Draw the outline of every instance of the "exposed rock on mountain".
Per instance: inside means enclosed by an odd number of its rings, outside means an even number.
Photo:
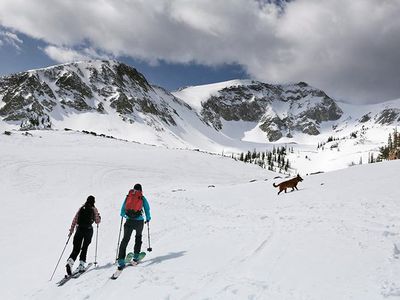
[[[211,95],[206,99],[202,103],[201,115],[205,121],[218,130],[222,129],[222,121],[250,121],[259,123],[259,128],[266,133],[270,141],[276,141],[285,136],[291,137],[291,132],[296,131],[311,135],[316,135],[320,133],[319,128],[322,122],[338,120],[342,116],[343,112],[333,99],[328,96],[322,91],[311,87],[303,82],[291,85],[273,85],[255,81],[241,81],[239,85],[228,86],[221,89]]]
[[[52,119],[84,112],[95,112],[103,114],[116,112],[125,120],[130,122],[141,121],[152,123],[156,119],[169,125],[176,125],[175,119],[177,112],[169,104],[170,99],[175,97],[165,91],[160,94],[157,88],[150,85],[142,74],[135,69],[124,64],[113,61],[89,61],[55,66],[43,69],[28,71],[0,78],[0,98],[1,102],[0,113],[4,121],[19,123],[22,129],[35,129],[52,128]],[[186,104],[174,98],[173,102],[187,108]]]
[[[79,130],[97,131],[101,133],[112,134],[121,138],[168,146],[204,148],[213,150],[228,147],[235,148],[245,142],[294,142],[321,135],[348,135],[362,129],[366,132],[371,128],[386,128],[397,125],[400,121],[400,101],[391,101],[374,105],[353,105],[335,101],[324,92],[303,82],[292,84],[269,84],[251,80],[236,80],[200,86],[183,88],[172,94],[163,88],[150,84],[142,74],[130,66],[114,61],[87,61],[61,65],[0,77],[0,117],[7,130],[9,125],[14,129],[60,129],[67,127]]]

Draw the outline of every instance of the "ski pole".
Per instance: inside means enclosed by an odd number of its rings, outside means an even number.
[[[148,246],[147,251],[151,252],[152,250],[152,249],[150,245],[150,234],[149,223],[147,220],[146,224],[147,222],[148,236]]]
[[[118,254],[120,241],[122,226],[123,221],[123,217],[121,217],[120,227],[119,231],[119,235],[118,240],[116,254],[116,262],[118,259]]]
[[[63,249],[59,259],[54,270],[50,279],[50,281],[51,281],[55,273],[61,259],[65,250],[70,239],[71,235],[69,235],[66,243]]]
[[[96,236],[96,240],[95,255],[95,260],[94,264],[96,268],[97,266],[97,257],[98,241],[98,235],[99,225],[97,224]]]

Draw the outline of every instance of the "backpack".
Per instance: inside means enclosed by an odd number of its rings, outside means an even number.
[[[128,217],[131,218],[136,218],[142,215],[143,201],[142,197],[143,197],[142,191],[134,190],[130,190],[126,198],[125,208],[125,212]]]
[[[79,226],[86,227],[90,227],[93,223],[95,218],[94,213],[92,206],[84,204],[81,208],[80,208],[78,216],[78,220],[77,222]]]

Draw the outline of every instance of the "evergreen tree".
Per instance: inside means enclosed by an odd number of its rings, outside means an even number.
[[[394,128],[393,135],[393,149],[396,149],[398,145],[398,139],[397,128]]]
[[[272,166],[272,153],[270,152],[268,152],[267,159],[269,167],[271,164]]]
[[[389,155],[389,147],[387,146],[382,146],[384,147],[380,147],[380,155],[378,157],[380,162],[383,159],[388,159]]]
[[[254,149],[252,154],[251,158],[254,159],[258,156],[257,155],[256,149]]]
[[[370,156],[369,163],[374,163],[375,161],[374,162],[374,157],[373,153],[370,153]]]

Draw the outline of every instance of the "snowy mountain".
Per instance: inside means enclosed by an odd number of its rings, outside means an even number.
[[[249,125],[243,128],[242,135],[244,140],[256,142],[263,142],[267,140],[271,142],[294,142],[310,144],[315,144],[329,136],[343,137],[357,131],[362,131],[368,135],[368,129],[375,128],[382,128],[387,132],[387,127],[392,128],[400,123],[400,100],[392,101],[374,105],[351,105],[334,100],[321,90],[314,88],[303,82],[295,84],[275,85],[249,80],[236,80],[219,83],[185,88],[172,94],[185,101],[197,110],[205,122],[217,129],[228,134],[230,126],[234,123],[240,121]],[[385,133],[384,138],[388,138]]]
[[[239,121],[256,122],[261,130],[265,133],[269,141],[277,141],[284,136],[291,138],[296,131],[309,135],[318,135],[320,131],[320,124],[329,121],[337,121],[344,113],[332,98],[328,96],[322,91],[311,87],[304,82],[288,85],[273,85],[255,81],[243,80],[244,81],[229,82],[222,88],[211,93],[206,93],[206,97],[200,100],[201,104],[200,113],[205,121],[218,130],[223,128],[222,121]],[[200,101],[197,99],[189,99],[190,95],[194,93],[190,90],[184,89],[177,92],[175,96],[180,97],[198,107],[193,101]],[[207,91],[211,86],[203,86]],[[194,87],[197,92],[201,87]]]
[[[400,121],[400,100],[371,105],[352,105],[334,100],[321,90],[304,83],[274,85],[251,80],[236,80],[207,85],[183,88],[173,93],[151,84],[135,69],[119,62],[94,60],[61,65],[14,74],[0,78],[0,130],[13,130],[45,129],[62,130],[66,128],[116,138],[172,148],[198,149],[219,153],[237,153],[250,150],[271,148],[275,145],[292,145],[296,151],[290,158],[295,169],[301,172],[327,171],[348,166],[359,161],[367,162],[370,153],[377,155],[380,147],[387,141],[387,136]],[[325,151],[316,148],[318,144],[326,143],[329,137],[335,137],[335,142],[326,144]],[[307,163],[311,158],[320,162],[319,167]],[[345,148],[353,151],[338,152]],[[331,150],[328,155],[326,148]]]
[[[259,143],[272,142],[291,142],[316,144],[323,138],[315,138],[356,131],[362,128],[396,126],[400,120],[400,100],[377,105],[350,105],[335,101],[324,92],[303,82],[295,84],[275,85],[249,80],[237,80],[207,85],[184,88],[172,94],[164,89],[150,84],[136,69],[115,61],[85,61],[24,72],[0,78],[0,115],[4,124],[23,129],[61,129],[68,127],[75,129],[97,131],[104,134],[111,133],[121,138],[171,146],[183,146],[200,147],[207,140],[219,144],[225,139],[220,148],[227,147],[230,139]],[[189,130],[200,139],[188,139],[189,134],[182,135]],[[139,134],[142,130],[147,134]]]
[[[28,71],[0,78],[0,115],[2,119],[3,127],[27,130],[32,129],[60,129],[69,128],[79,130],[87,130],[120,138],[139,141],[143,143],[159,144],[169,146],[188,146],[190,139],[184,139],[185,132],[192,131],[196,136],[196,129],[192,128],[193,124],[198,128],[208,130],[190,106],[178,99],[162,88],[149,84],[142,74],[135,69],[124,64],[113,61],[86,61],[55,66],[43,69]]]
[[[398,214],[400,193],[397,188],[399,161],[371,164],[323,174],[308,176],[298,185],[299,191],[278,194],[272,183],[282,182],[282,178],[275,178],[278,174],[228,158],[199,152],[148,146],[74,132],[48,131],[31,131],[31,135],[13,131],[11,137],[0,133],[0,190],[1,198],[0,225],[0,254],[2,258],[2,282],[0,290],[3,299],[98,299],[124,299],[133,295],[139,299],[296,299],[319,300],[356,299],[371,300],[398,299],[400,295],[400,219]],[[152,218],[150,226],[152,252],[147,253],[145,260],[135,268],[127,268],[116,281],[109,280],[116,267],[114,263],[117,246],[121,204],[129,188],[137,182],[141,183],[151,206]],[[60,288],[54,283],[66,273],[63,267],[73,246],[69,241],[53,281],[48,281],[67,241],[68,229],[77,210],[89,194],[96,196],[96,204],[102,216],[98,237],[98,266]],[[88,251],[88,262],[95,261],[95,235]],[[146,229],[143,239],[143,251],[148,245]],[[133,238],[127,247],[132,250]],[[318,164],[313,159],[308,164]]]

